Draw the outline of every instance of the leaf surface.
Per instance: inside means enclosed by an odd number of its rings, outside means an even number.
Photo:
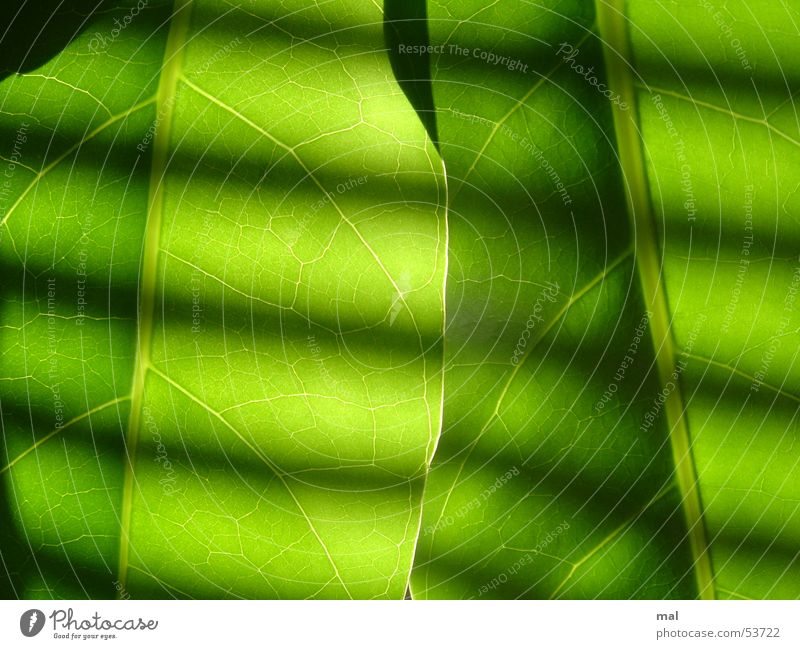
[[[301,3],[152,2],[136,14],[136,3],[119,3],[90,17],[91,24],[46,66],[5,80],[1,115],[5,134],[31,124],[3,219],[3,422],[6,444],[3,474],[4,559],[11,575],[5,591],[18,596],[249,597],[403,597],[419,522],[422,484],[440,427],[442,330],[446,235],[441,160],[396,81],[383,48],[382,13],[373,3],[337,2],[318,7]]]
[[[608,2],[537,4],[430,2],[431,41],[441,53],[432,64],[433,97],[451,194],[444,431],[428,481],[423,527],[411,581],[415,598],[578,598],[797,597],[798,593],[797,322],[796,178],[797,114],[791,99],[799,85],[785,62],[795,56],[799,39],[778,32],[778,25],[796,21],[796,12],[771,4],[755,14],[744,2],[689,9],[676,2]],[[757,76],[744,67],[719,25],[735,26]],[[736,267],[746,254],[745,281]]]
[[[787,2],[628,0],[481,3],[470,0],[332,0],[311,4],[295,0],[77,0],[47,16],[4,9],[0,73],[0,425],[0,595],[8,597],[377,598],[800,598],[800,461],[798,457],[800,236],[800,122],[794,100],[800,93],[800,13]]]

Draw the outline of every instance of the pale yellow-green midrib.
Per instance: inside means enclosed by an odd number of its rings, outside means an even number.
[[[148,205],[140,278],[138,333],[131,397],[131,407],[126,440],[126,453],[121,512],[121,527],[118,578],[121,585],[119,595],[124,595],[129,561],[131,515],[134,484],[134,468],[144,400],[145,380],[150,361],[156,288],[164,189],[163,182],[168,159],[175,93],[182,65],[184,47],[189,26],[192,0],[175,0],[157,94],[156,111],[158,126],[153,142]]]
[[[646,306],[653,314],[650,325],[660,383],[665,386],[676,367],[676,357],[667,302],[660,273],[659,248],[655,230],[637,114],[636,92],[632,73],[625,0],[596,0],[597,18],[609,85],[627,105],[628,109],[613,108],[618,152],[624,180],[629,213],[635,233],[636,264]],[[705,599],[715,599],[714,577],[703,514],[696,469],[691,451],[691,444],[681,391],[678,386],[667,397],[664,407],[678,484],[682,498],[699,597]]]

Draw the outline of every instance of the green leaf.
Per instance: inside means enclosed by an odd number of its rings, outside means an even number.
[[[239,3],[151,1],[140,11],[135,2],[120,2],[92,15],[61,53],[37,70],[15,74],[3,82],[1,124],[6,140],[24,132],[3,209],[2,404],[5,457],[2,466],[3,562],[10,576],[2,592],[25,597],[403,597],[420,518],[421,488],[440,426],[443,293],[446,260],[445,189],[438,154],[393,75],[383,45],[382,11],[372,3]]]
[[[688,8],[678,2],[561,2],[552,7],[436,1],[429,3],[431,42],[441,53],[430,66],[440,142],[451,191],[444,429],[428,482],[423,523],[411,588],[415,598],[552,597],[576,598],[797,597],[800,572],[800,488],[797,457],[798,347],[797,165],[798,121],[792,98],[800,79],[783,65],[797,56],[800,40],[779,30],[798,13],[772,3],[755,14],[742,2]],[[744,48],[755,75],[734,52]]]
[[[604,598],[800,598],[800,461],[797,454],[800,371],[798,147],[799,10],[777,2],[634,0],[481,3],[467,0],[330,0],[317,4],[290,0],[76,0],[44,17],[20,1],[3,10],[0,46],[0,425],[0,595],[5,597],[378,598]]]

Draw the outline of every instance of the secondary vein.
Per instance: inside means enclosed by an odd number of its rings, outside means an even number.
[[[620,163],[623,174],[629,213],[634,231],[637,268],[645,300],[653,314],[650,328],[656,354],[656,363],[660,383],[665,386],[676,367],[675,344],[672,337],[669,311],[660,273],[659,252],[647,181],[637,110],[635,79],[632,71],[625,5],[627,0],[596,0],[596,8],[609,85],[622,97],[630,110],[614,109],[614,122]],[[688,523],[688,534],[699,597],[705,599],[715,599],[713,568],[711,562],[696,469],[691,451],[691,443],[681,391],[679,387],[670,392],[664,406],[678,485],[682,496],[682,506]]]

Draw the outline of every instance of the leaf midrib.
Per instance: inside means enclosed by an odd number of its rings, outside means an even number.
[[[121,585],[120,592],[124,594],[129,560],[131,514],[134,484],[134,469],[144,401],[145,381],[150,362],[163,205],[164,177],[169,158],[169,147],[176,90],[183,60],[183,51],[189,26],[192,0],[175,0],[156,99],[156,115],[157,127],[153,143],[147,215],[140,273],[139,312],[135,366],[131,394],[131,407],[125,444],[126,448],[125,468],[120,523],[121,528],[119,557],[118,580]]]
[[[636,265],[645,301],[653,315],[650,321],[650,330],[656,357],[656,363],[660,385],[666,386],[677,366],[669,312],[659,264],[659,247],[656,235],[644,160],[635,81],[631,70],[632,64],[625,8],[626,0],[595,0],[598,26],[609,85],[630,108],[626,111],[612,107],[619,159],[625,186],[628,212],[634,232]],[[676,380],[676,386],[666,397],[664,408],[675,467],[676,480],[682,497],[681,502],[688,525],[688,536],[699,597],[705,599],[715,599],[715,585],[696,471],[691,449],[691,443],[680,384]]]

